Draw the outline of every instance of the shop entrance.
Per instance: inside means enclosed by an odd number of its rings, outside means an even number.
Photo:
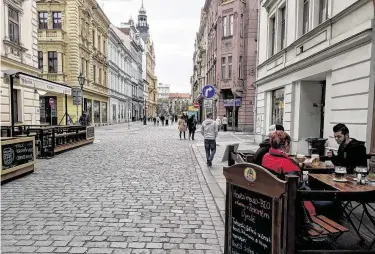
[[[57,125],[57,97],[55,96],[40,96],[40,123],[43,124],[53,125]],[[51,97],[53,99],[54,103],[52,107],[51,108],[50,101]]]
[[[233,130],[232,125],[233,127],[233,107],[226,107],[226,115],[228,119],[228,130]],[[238,115],[239,107],[236,107],[235,110],[235,129],[237,129],[238,125]]]

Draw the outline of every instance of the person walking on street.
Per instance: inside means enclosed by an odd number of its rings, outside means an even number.
[[[216,122],[218,126],[218,130],[219,132],[222,124],[221,118],[220,120],[219,116],[217,116]]]
[[[191,115],[191,117],[189,118],[187,123],[189,131],[189,139],[190,141],[190,137],[193,141],[194,139],[196,128],[197,122],[195,118],[195,115]]]
[[[156,118],[157,126],[159,126],[160,121],[160,117],[158,115]]]
[[[207,162],[207,166],[212,166],[212,161],[216,152],[216,140],[218,133],[218,127],[216,122],[212,118],[212,113],[207,113],[207,117],[205,121],[202,123],[201,132],[204,138],[204,142],[206,154]]]
[[[153,120],[154,126],[156,126],[156,117],[154,115]]]
[[[161,122],[162,122],[162,126],[164,126],[164,124],[165,118],[163,114],[160,118]]]
[[[186,139],[186,123],[183,116],[182,115],[178,122],[178,128],[179,132],[180,140],[182,139],[182,132],[184,136],[184,139]]]
[[[228,120],[225,114],[222,119],[222,123],[224,132],[228,131],[227,130],[228,124]]]

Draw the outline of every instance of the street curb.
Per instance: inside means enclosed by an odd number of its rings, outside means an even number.
[[[225,198],[225,196],[220,187],[216,181],[216,179],[213,183],[208,181],[208,177],[215,179],[214,177],[206,165],[199,151],[198,150],[197,146],[192,144],[192,148],[201,170],[201,172],[204,178],[210,192],[215,202],[215,205],[219,213],[223,223],[225,223],[225,215],[221,213],[220,207],[219,206],[216,200],[215,196],[218,196],[213,193],[213,189],[219,189],[221,194],[219,198]]]

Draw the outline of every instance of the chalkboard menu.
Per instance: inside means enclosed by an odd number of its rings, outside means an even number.
[[[230,211],[228,219],[228,245],[229,253],[236,254],[242,254],[246,253],[253,254],[265,254],[272,253],[272,198],[234,185],[230,185],[229,198]]]
[[[34,160],[34,155],[33,153],[34,149],[33,145],[33,141],[25,141],[23,142],[19,142],[10,144],[6,144],[1,146],[2,152],[2,170],[4,170],[18,166],[24,164],[31,162]]]
[[[86,139],[90,139],[94,138],[95,134],[94,133],[94,127],[90,126],[92,127],[86,127]]]

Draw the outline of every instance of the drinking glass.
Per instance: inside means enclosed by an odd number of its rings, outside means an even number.
[[[346,167],[336,166],[335,169],[335,179],[339,181],[345,181],[346,179],[346,174],[347,172]]]

